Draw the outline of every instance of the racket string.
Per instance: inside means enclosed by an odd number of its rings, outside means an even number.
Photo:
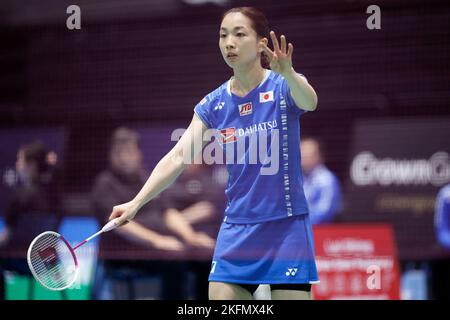
[[[45,286],[52,289],[61,289],[68,286],[74,282],[76,275],[76,265],[71,250],[61,236],[56,233],[44,233],[35,240],[30,250],[30,265],[38,281],[39,281]]]

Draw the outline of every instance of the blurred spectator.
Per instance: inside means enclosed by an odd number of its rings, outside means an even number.
[[[450,184],[448,184],[439,191],[436,201],[435,212],[435,228],[438,242],[445,248],[450,249]]]
[[[13,258],[2,261],[0,270],[1,274],[0,280],[1,294],[3,295],[4,280],[3,275],[4,270],[13,271],[23,275],[31,275],[25,258],[27,247],[36,235],[47,230],[56,230],[61,214],[61,200],[62,186],[60,176],[56,166],[57,162],[57,155],[52,151],[48,150],[42,142],[36,141],[20,147],[17,153],[16,170],[17,182],[12,193],[12,196],[5,212],[5,229],[0,235],[0,250],[7,250],[12,257],[19,256],[24,258]]]
[[[137,132],[126,128],[119,128],[113,133],[109,155],[110,165],[108,169],[98,175],[94,184],[91,195],[92,204],[101,224],[105,224],[113,207],[117,203],[128,201],[138,192],[145,182],[147,177],[143,165],[142,153],[139,146],[139,136]],[[130,247],[123,241],[144,247],[158,249],[164,252],[183,252],[187,246],[201,246],[205,244],[209,245],[211,239],[207,239],[204,234],[195,232],[188,220],[176,211],[165,212],[161,197],[143,207],[135,219],[124,226],[113,231],[113,235],[106,234],[101,241],[101,247],[106,242],[122,243],[122,247]],[[141,269],[162,274],[162,299],[184,299],[183,290],[185,272],[182,263],[171,261],[152,261],[148,264],[141,260]],[[123,268],[132,268],[137,266],[137,262],[125,261],[106,261],[105,265],[106,273]],[[114,238],[114,234],[119,236]]]
[[[190,164],[172,185],[161,194],[164,199],[164,204],[167,209],[166,213],[171,221],[171,215],[175,216],[182,215],[185,220],[198,232],[188,242],[192,245],[209,249],[212,256],[216,236],[223,216],[221,212],[223,200],[223,187],[216,182],[209,167],[204,164]],[[208,255],[208,259],[201,259],[189,262],[189,269],[193,274],[195,278],[195,299],[202,300],[208,300],[208,277],[211,265],[210,260]]]
[[[301,147],[301,163],[304,181],[303,186],[309,209],[309,215],[312,224],[316,224],[332,222],[341,209],[341,193],[340,184],[337,178],[324,164],[324,158],[322,146],[318,139],[306,137],[301,140],[300,149]]]
[[[436,200],[434,222],[437,241],[440,245],[448,250],[450,249],[450,184],[447,184],[439,190]],[[442,299],[446,300],[450,299],[450,260],[448,255],[440,258],[431,260],[430,264],[431,266],[431,286],[433,294],[433,299],[441,300]]]

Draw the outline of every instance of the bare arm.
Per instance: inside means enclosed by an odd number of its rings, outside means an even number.
[[[166,223],[169,229],[183,239],[184,242],[190,245],[203,247],[207,247],[212,248],[215,243],[214,239],[210,238],[208,235],[195,231],[191,224],[186,220],[182,213],[181,213],[175,209],[168,209],[165,213],[165,217]]]
[[[209,141],[203,141],[203,134],[207,129],[204,123],[194,114],[193,118],[188,128],[177,143],[159,162],[155,167],[144,185],[137,195],[131,201],[114,207],[109,220],[119,217],[118,224],[123,224],[133,219],[139,209],[158,195],[173,183],[176,179],[183,171],[188,163],[192,163],[192,161],[196,155],[204,146]]]
[[[188,207],[181,212],[185,218],[191,225],[207,221],[211,219],[215,216],[215,209],[213,204],[207,201],[200,201]]]
[[[164,236],[150,229],[143,226],[135,221],[132,221],[125,226],[116,230],[120,235],[131,240],[145,245],[149,245],[156,248],[164,250],[180,250],[184,249],[183,244],[175,238],[170,236]]]
[[[317,106],[317,96],[314,90],[311,85],[307,82],[306,78],[300,75],[292,68],[290,72],[284,75],[290,89],[291,95],[297,106],[298,106],[305,110],[310,111],[314,111]]]

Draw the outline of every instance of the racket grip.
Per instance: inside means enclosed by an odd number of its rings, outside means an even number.
[[[103,226],[102,231],[102,232],[106,232],[110,231],[114,229],[118,226],[117,224],[117,220],[120,218],[116,218],[110,221],[105,225]]]

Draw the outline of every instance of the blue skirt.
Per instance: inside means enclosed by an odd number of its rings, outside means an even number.
[[[246,224],[222,223],[218,236],[209,277],[209,281],[223,282],[240,284],[279,284],[318,283],[318,276],[314,256],[314,246],[311,223],[308,215],[298,215],[290,217],[254,224]]]

